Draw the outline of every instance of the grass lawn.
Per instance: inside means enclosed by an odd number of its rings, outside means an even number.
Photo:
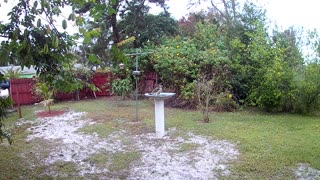
[[[201,113],[197,111],[192,111],[170,108],[166,108],[166,128],[176,128],[182,133],[189,132],[222,140],[227,140],[237,145],[240,153],[238,159],[234,162],[231,170],[232,174],[226,179],[295,179],[294,169],[297,169],[299,163],[307,163],[316,169],[320,170],[320,118],[315,116],[306,116],[291,114],[270,114],[254,110],[242,110],[237,112],[219,113],[211,113],[210,118],[211,122],[207,124],[201,122]],[[84,100],[76,102],[65,102],[56,104],[51,108],[54,110],[74,110],[88,113],[87,117],[102,124],[98,126],[94,124],[83,128],[79,130],[85,133],[95,133],[102,137],[106,137],[114,131],[123,129],[135,133],[141,133],[152,132],[154,127],[154,108],[152,100],[143,100],[139,102],[139,118],[142,123],[123,126],[123,121],[135,121],[135,102],[130,100],[126,101],[119,101],[113,98],[102,98],[95,100]],[[11,130],[14,136],[15,141],[13,145],[9,146],[4,144],[0,145],[0,179],[18,179],[22,178],[33,179],[45,173],[46,169],[52,168],[58,173],[62,172],[68,174],[72,177],[75,168],[73,164],[63,163],[57,163],[55,167],[47,167],[43,165],[37,166],[36,158],[37,152],[28,152],[35,143],[40,143],[44,146],[53,146],[40,141],[29,143],[24,140],[28,134],[26,130],[30,125],[20,126],[15,125],[18,115],[15,113],[9,115],[9,119],[5,120],[6,128]],[[139,152],[131,153],[116,153],[108,158],[98,154],[90,160],[101,165],[101,162],[109,160],[116,163],[111,169],[113,173],[121,173],[125,174],[128,169],[131,162],[138,161],[140,157]],[[34,111],[44,108],[35,106],[23,106],[23,115],[25,120],[33,120],[36,118]],[[180,151],[186,151],[195,148],[193,144],[188,144]],[[21,153],[28,157],[28,161],[22,160]],[[44,153],[39,156],[46,157],[48,154]],[[45,174],[41,178],[46,178]]]

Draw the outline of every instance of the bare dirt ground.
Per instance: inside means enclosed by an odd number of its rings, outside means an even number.
[[[225,141],[220,141],[201,136],[198,136],[190,132],[181,137],[176,135],[177,130],[173,129],[168,131],[168,135],[158,140],[153,133],[133,135],[123,130],[115,131],[103,138],[94,133],[89,134],[78,131],[81,128],[95,123],[86,117],[86,113],[71,111],[59,116],[54,117],[38,118],[28,130],[31,134],[27,136],[27,142],[38,141],[45,141],[51,145],[39,147],[34,147],[33,152],[37,152],[39,161],[49,167],[62,162],[75,164],[75,171],[73,175],[80,177],[98,177],[101,179],[113,178],[140,179],[217,179],[230,174],[230,163],[238,158],[239,153],[235,145]],[[110,158],[103,158],[106,159],[98,164],[90,160],[93,156],[100,155],[111,156],[117,153],[127,153],[133,151],[139,153],[139,158],[131,163],[124,176],[111,171],[115,162],[109,162]],[[63,177],[62,172],[56,172],[56,169],[47,169],[45,176]],[[27,154],[20,155],[27,158]],[[66,178],[71,174],[65,174]],[[45,156],[40,154],[46,154]]]
[[[72,177],[102,179],[194,179],[215,179],[228,178],[232,173],[232,164],[239,158],[239,152],[236,145],[224,140],[216,140],[209,137],[200,136],[190,132],[182,132],[176,129],[169,129],[166,136],[160,139],[155,137],[155,133],[145,132],[129,132],[128,128],[118,129],[114,130],[104,137],[99,136],[98,133],[93,132],[89,133],[81,131],[82,128],[92,125],[99,125],[99,123],[88,118],[86,113],[70,111],[61,115],[53,117],[43,117],[39,118],[34,121],[24,121],[18,122],[18,125],[31,124],[28,130],[29,134],[26,139],[27,143],[35,144],[30,151],[20,154],[27,162],[28,160],[31,167],[40,165],[48,168],[39,177],[67,178]],[[300,163],[294,170],[296,179],[305,179],[310,180],[320,176],[320,171],[313,168],[309,165]],[[139,125],[132,122],[121,120],[122,127]],[[30,152],[36,157],[37,161],[30,161]]]

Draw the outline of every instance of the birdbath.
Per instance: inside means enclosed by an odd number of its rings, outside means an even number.
[[[156,137],[158,138],[162,138],[165,134],[164,108],[164,100],[171,97],[175,95],[175,93],[161,92],[163,93],[146,93],[145,96],[150,98],[154,99],[155,105],[155,125]]]

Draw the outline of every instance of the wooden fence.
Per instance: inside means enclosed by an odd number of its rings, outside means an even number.
[[[10,88],[11,96],[16,105],[19,101],[21,105],[25,105],[40,102],[41,99],[34,94],[34,90],[35,79],[13,79],[11,81]],[[111,96],[112,73],[97,73],[93,75],[92,82],[94,85],[100,89],[100,91],[95,92],[96,96]],[[143,79],[139,83],[139,91],[143,93],[152,91],[155,86],[157,80],[157,76],[155,72],[150,72],[145,75]],[[58,92],[55,97],[56,100],[70,100],[75,99],[75,93],[68,93]],[[80,99],[87,98],[93,98],[93,92],[89,88],[85,88],[80,91]]]
[[[12,79],[10,82],[10,93],[13,100],[16,103],[20,102],[21,105],[26,104],[30,104],[41,101],[39,100],[41,99],[34,95],[34,93],[33,88],[35,83],[34,79],[20,78],[22,79]]]

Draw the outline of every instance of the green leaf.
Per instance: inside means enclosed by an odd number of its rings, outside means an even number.
[[[64,30],[67,29],[67,21],[65,20],[62,21],[62,26]]]
[[[84,42],[82,43],[86,44],[91,42],[92,40],[91,33],[89,32],[84,32]]]
[[[59,15],[61,12],[60,8],[57,6],[55,6],[52,10],[53,13]]]
[[[59,46],[59,38],[57,36],[53,36],[55,37],[52,37],[52,45],[55,49],[56,48]]]
[[[45,43],[44,48],[43,50],[44,54],[48,54],[49,51],[48,44],[46,44]]]
[[[91,38],[92,37],[100,37],[101,33],[100,35],[100,30],[101,29],[97,28],[90,31]]]
[[[74,13],[71,13],[69,16],[68,20],[75,21],[76,17]]]
[[[84,24],[85,22],[85,18],[81,17],[83,16],[80,16],[76,17],[76,25],[78,25],[79,26]]]
[[[46,3],[46,1],[45,0],[41,0],[41,6],[43,9]]]
[[[13,33],[13,38],[16,39],[17,39],[20,33],[19,34],[20,30],[18,29],[16,29]]]
[[[101,64],[101,61],[97,55],[93,54],[89,54],[89,57],[88,58],[91,63]]]
[[[40,17],[37,21],[37,26],[38,28],[41,27],[41,21]]]

